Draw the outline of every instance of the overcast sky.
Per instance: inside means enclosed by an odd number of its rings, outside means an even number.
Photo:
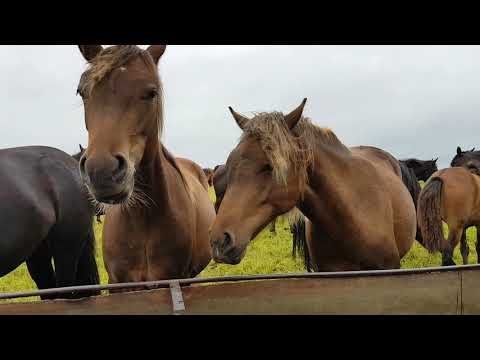
[[[439,157],[439,167],[448,167],[458,144],[463,148],[480,147],[480,46],[200,46],[183,46],[169,45],[160,63],[160,73],[164,85],[166,124],[163,141],[174,155],[190,158],[206,168],[223,163],[238,141],[240,132],[228,111],[228,105],[249,116],[253,111],[291,111],[306,96],[308,101],[304,114],[319,125],[331,128],[346,146],[373,145],[388,151],[398,158],[413,157],[424,159]],[[76,46],[0,46],[0,148],[30,145],[48,145],[72,153],[77,151],[79,143],[85,145],[87,140],[81,99],[76,94],[78,80],[86,65]]]

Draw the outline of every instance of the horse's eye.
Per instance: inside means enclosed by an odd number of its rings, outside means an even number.
[[[157,97],[158,93],[159,92],[155,89],[152,89],[148,91],[147,92],[142,98],[142,100],[151,100]]]

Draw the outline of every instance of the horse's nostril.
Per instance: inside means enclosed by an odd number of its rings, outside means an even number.
[[[232,244],[232,239],[229,233],[224,233],[224,245],[223,243],[224,248],[227,248],[231,246]]]
[[[116,155],[115,157],[118,162],[118,166],[113,175],[115,180],[117,181],[121,181],[125,177],[127,168],[127,163],[126,159],[122,156],[120,155]]]

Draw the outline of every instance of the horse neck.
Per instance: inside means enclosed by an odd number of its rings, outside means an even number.
[[[329,219],[333,222],[346,200],[343,191],[344,187],[348,185],[348,180],[345,178],[346,172],[349,168],[352,158],[351,152],[342,144],[332,144],[320,143],[315,145],[315,149],[313,162],[308,173],[308,182],[303,197],[296,206],[313,222],[318,221],[322,222]]]
[[[159,211],[163,214],[171,207],[172,192],[178,191],[187,193],[187,189],[184,185],[183,178],[172,155],[170,155],[159,139],[148,139],[144,157],[138,169],[140,179],[140,183],[136,185],[141,192],[146,195],[147,200],[154,203],[146,208],[151,212]]]

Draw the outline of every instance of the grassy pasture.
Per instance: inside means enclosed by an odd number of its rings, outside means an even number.
[[[269,227],[265,228],[249,246],[244,260],[238,265],[217,264],[212,261],[208,267],[198,276],[207,277],[231,275],[245,275],[300,272],[304,271],[302,259],[292,259],[292,236],[286,223],[279,221],[277,225],[277,232],[275,236],[269,231]],[[23,264],[14,271],[0,279],[0,293],[36,290],[36,286],[29,276],[26,265]],[[441,254],[429,254],[422,246],[415,242],[411,250],[402,260],[401,268],[416,268],[436,266],[441,265]],[[103,263],[102,250],[102,225],[95,222],[95,231],[97,246],[97,260],[102,284],[108,284],[108,277]],[[476,263],[475,243],[476,239],[476,229],[472,227],[467,230],[467,240],[470,248],[469,263]],[[454,260],[458,265],[463,264],[458,246],[454,253]],[[444,234],[448,237],[448,228],[444,224]],[[216,197],[210,188],[210,193],[212,200]]]

